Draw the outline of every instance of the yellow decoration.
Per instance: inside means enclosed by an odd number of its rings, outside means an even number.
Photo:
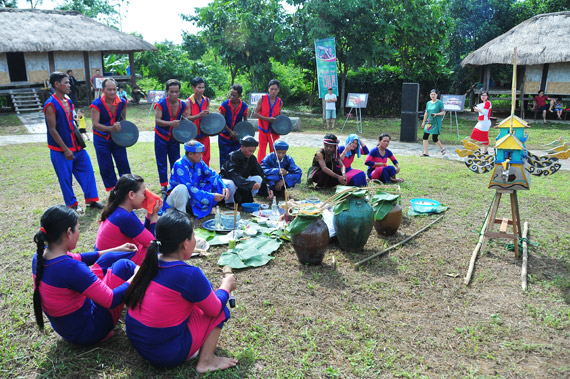
[[[517,138],[512,134],[508,134],[496,142],[496,146],[494,146],[498,149],[511,150],[525,150],[524,146],[523,145],[518,138]]]

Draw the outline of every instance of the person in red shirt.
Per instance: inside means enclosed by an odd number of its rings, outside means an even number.
[[[258,136],[259,140],[258,161],[260,164],[266,155],[267,145],[269,144],[270,153],[274,151],[274,143],[281,135],[274,133],[271,125],[275,120],[276,117],[280,115],[282,107],[282,100],[277,96],[280,90],[280,81],[273,79],[268,83],[268,94],[263,95],[258,101],[255,109],[254,116],[258,118]]]
[[[547,103],[546,102],[551,100],[550,98],[544,95],[544,91],[540,90],[542,91],[539,91],[538,95],[534,97],[533,105],[533,109],[531,110],[538,111],[542,111],[543,123],[546,124],[546,113],[549,107]]]
[[[201,132],[200,125],[201,118],[209,114],[209,110],[210,100],[205,96],[203,96],[205,89],[205,82],[203,78],[200,77],[196,77],[191,80],[191,85],[194,92],[186,101],[187,108],[184,112],[184,118],[186,118],[190,121],[194,122],[197,128],[198,135],[194,138],[205,146],[202,158],[205,164],[209,166],[210,154],[210,137]]]

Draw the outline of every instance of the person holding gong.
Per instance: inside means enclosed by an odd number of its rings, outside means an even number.
[[[160,99],[155,105],[155,136],[154,140],[155,152],[160,184],[162,188],[161,191],[165,194],[168,184],[168,169],[167,160],[169,161],[171,170],[176,161],[180,158],[180,143],[172,135],[173,129],[179,126],[181,118],[188,105],[179,99],[180,91],[180,81],[173,79],[167,81],[165,89],[168,97]]]
[[[202,158],[205,164],[209,167],[210,155],[210,137],[202,132],[200,128],[200,124],[201,118],[209,114],[209,109],[210,101],[207,97],[203,95],[205,91],[205,80],[201,77],[196,77],[191,80],[191,85],[194,92],[186,101],[187,108],[184,113],[184,117],[190,121],[194,122],[198,130],[198,134],[195,139],[199,142],[204,145],[204,150]]]
[[[282,100],[277,96],[280,90],[280,82],[274,78],[268,85],[268,94],[263,95],[258,101],[255,109],[254,116],[258,118],[258,127],[259,131],[258,135],[259,141],[259,147],[257,159],[260,164],[267,153],[267,147],[268,143],[270,152],[274,152],[274,144],[276,140],[280,138],[280,135],[274,132],[272,128],[272,124],[275,120],[276,117],[280,115],[282,107]]]
[[[218,141],[220,156],[220,169],[226,160],[229,153],[240,149],[240,143],[238,135],[233,131],[236,124],[242,121],[247,121],[248,111],[248,105],[240,99],[243,91],[243,87],[237,83],[231,86],[229,99],[223,102],[219,108],[219,112],[225,117],[226,123],[223,131],[218,136]]]

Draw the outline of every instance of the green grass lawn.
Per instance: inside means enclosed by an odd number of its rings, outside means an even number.
[[[240,360],[239,367],[207,376],[217,378],[326,378],[427,377],[566,377],[570,375],[570,209],[569,172],[560,172],[546,178],[533,178],[531,191],[519,191],[521,219],[530,223],[530,241],[540,244],[529,252],[529,292],[521,292],[520,263],[505,247],[506,240],[492,240],[477,262],[471,286],[466,288],[462,282],[485,214],[495,193],[486,188],[490,176],[473,174],[461,162],[398,156],[406,182],[401,185],[402,205],[406,214],[411,198],[430,197],[450,206],[442,221],[403,246],[356,269],[355,262],[406,238],[432,221],[435,216],[406,217],[395,237],[381,238],[373,230],[363,252],[342,252],[334,240],[330,244],[322,265],[314,267],[300,265],[290,244],[284,243],[265,267],[237,271],[237,305],[222,333],[217,354],[235,357]],[[45,145],[3,146],[0,158],[0,225],[4,236],[0,244],[0,376],[9,377],[93,378],[197,377],[194,360],[172,370],[158,370],[150,366],[132,348],[120,322],[112,339],[92,347],[75,347],[62,340],[47,323],[45,333],[37,330],[33,315],[31,261],[35,250],[32,239],[39,226],[40,216],[46,208],[63,200]],[[151,190],[160,190],[152,143],[139,143],[127,150],[133,172],[143,176]],[[80,217],[81,231],[77,252],[93,249],[100,214],[90,210]],[[224,248],[211,248],[211,256],[188,261],[201,268],[216,287],[223,276],[216,262]],[[316,149],[292,147],[290,152],[305,172]],[[291,191],[298,199],[316,193],[303,185]],[[508,199],[503,201],[498,217],[509,217]],[[101,198],[106,198],[95,160],[94,165]],[[212,161],[217,165],[217,146],[212,146]],[[87,146],[92,159],[96,160],[91,142]],[[324,200],[332,191],[317,193]],[[75,189],[83,206],[81,190]]]

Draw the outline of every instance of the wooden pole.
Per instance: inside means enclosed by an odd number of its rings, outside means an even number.
[[[487,225],[489,224],[489,220],[495,216],[491,217],[493,212],[491,207],[488,212],[486,216],[485,222],[480,232],[480,236],[476,246],[472,254],[469,266],[468,271],[464,280],[464,285],[469,285],[474,268],[475,262],[479,251],[480,251],[486,240],[485,234],[487,229]]]
[[[356,266],[359,266],[368,261],[376,257],[383,255],[388,252],[396,248],[397,247],[406,243],[417,236],[419,234],[426,230],[434,224],[443,218],[444,216],[442,215],[432,222],[420,230],[409,237],[398,243],[378,253],[373,254],[373,255],[368,257],[363,260],[356,263]]]
[[[527,278],[528,256],[528,245],[527,241],[528,235],[528,222],[524,222],[523,231],[523,243],[522,241],[523,249],[523,257],[521,273],[521,279],[522,283],[521,284],[523,291],[527,291]]]

